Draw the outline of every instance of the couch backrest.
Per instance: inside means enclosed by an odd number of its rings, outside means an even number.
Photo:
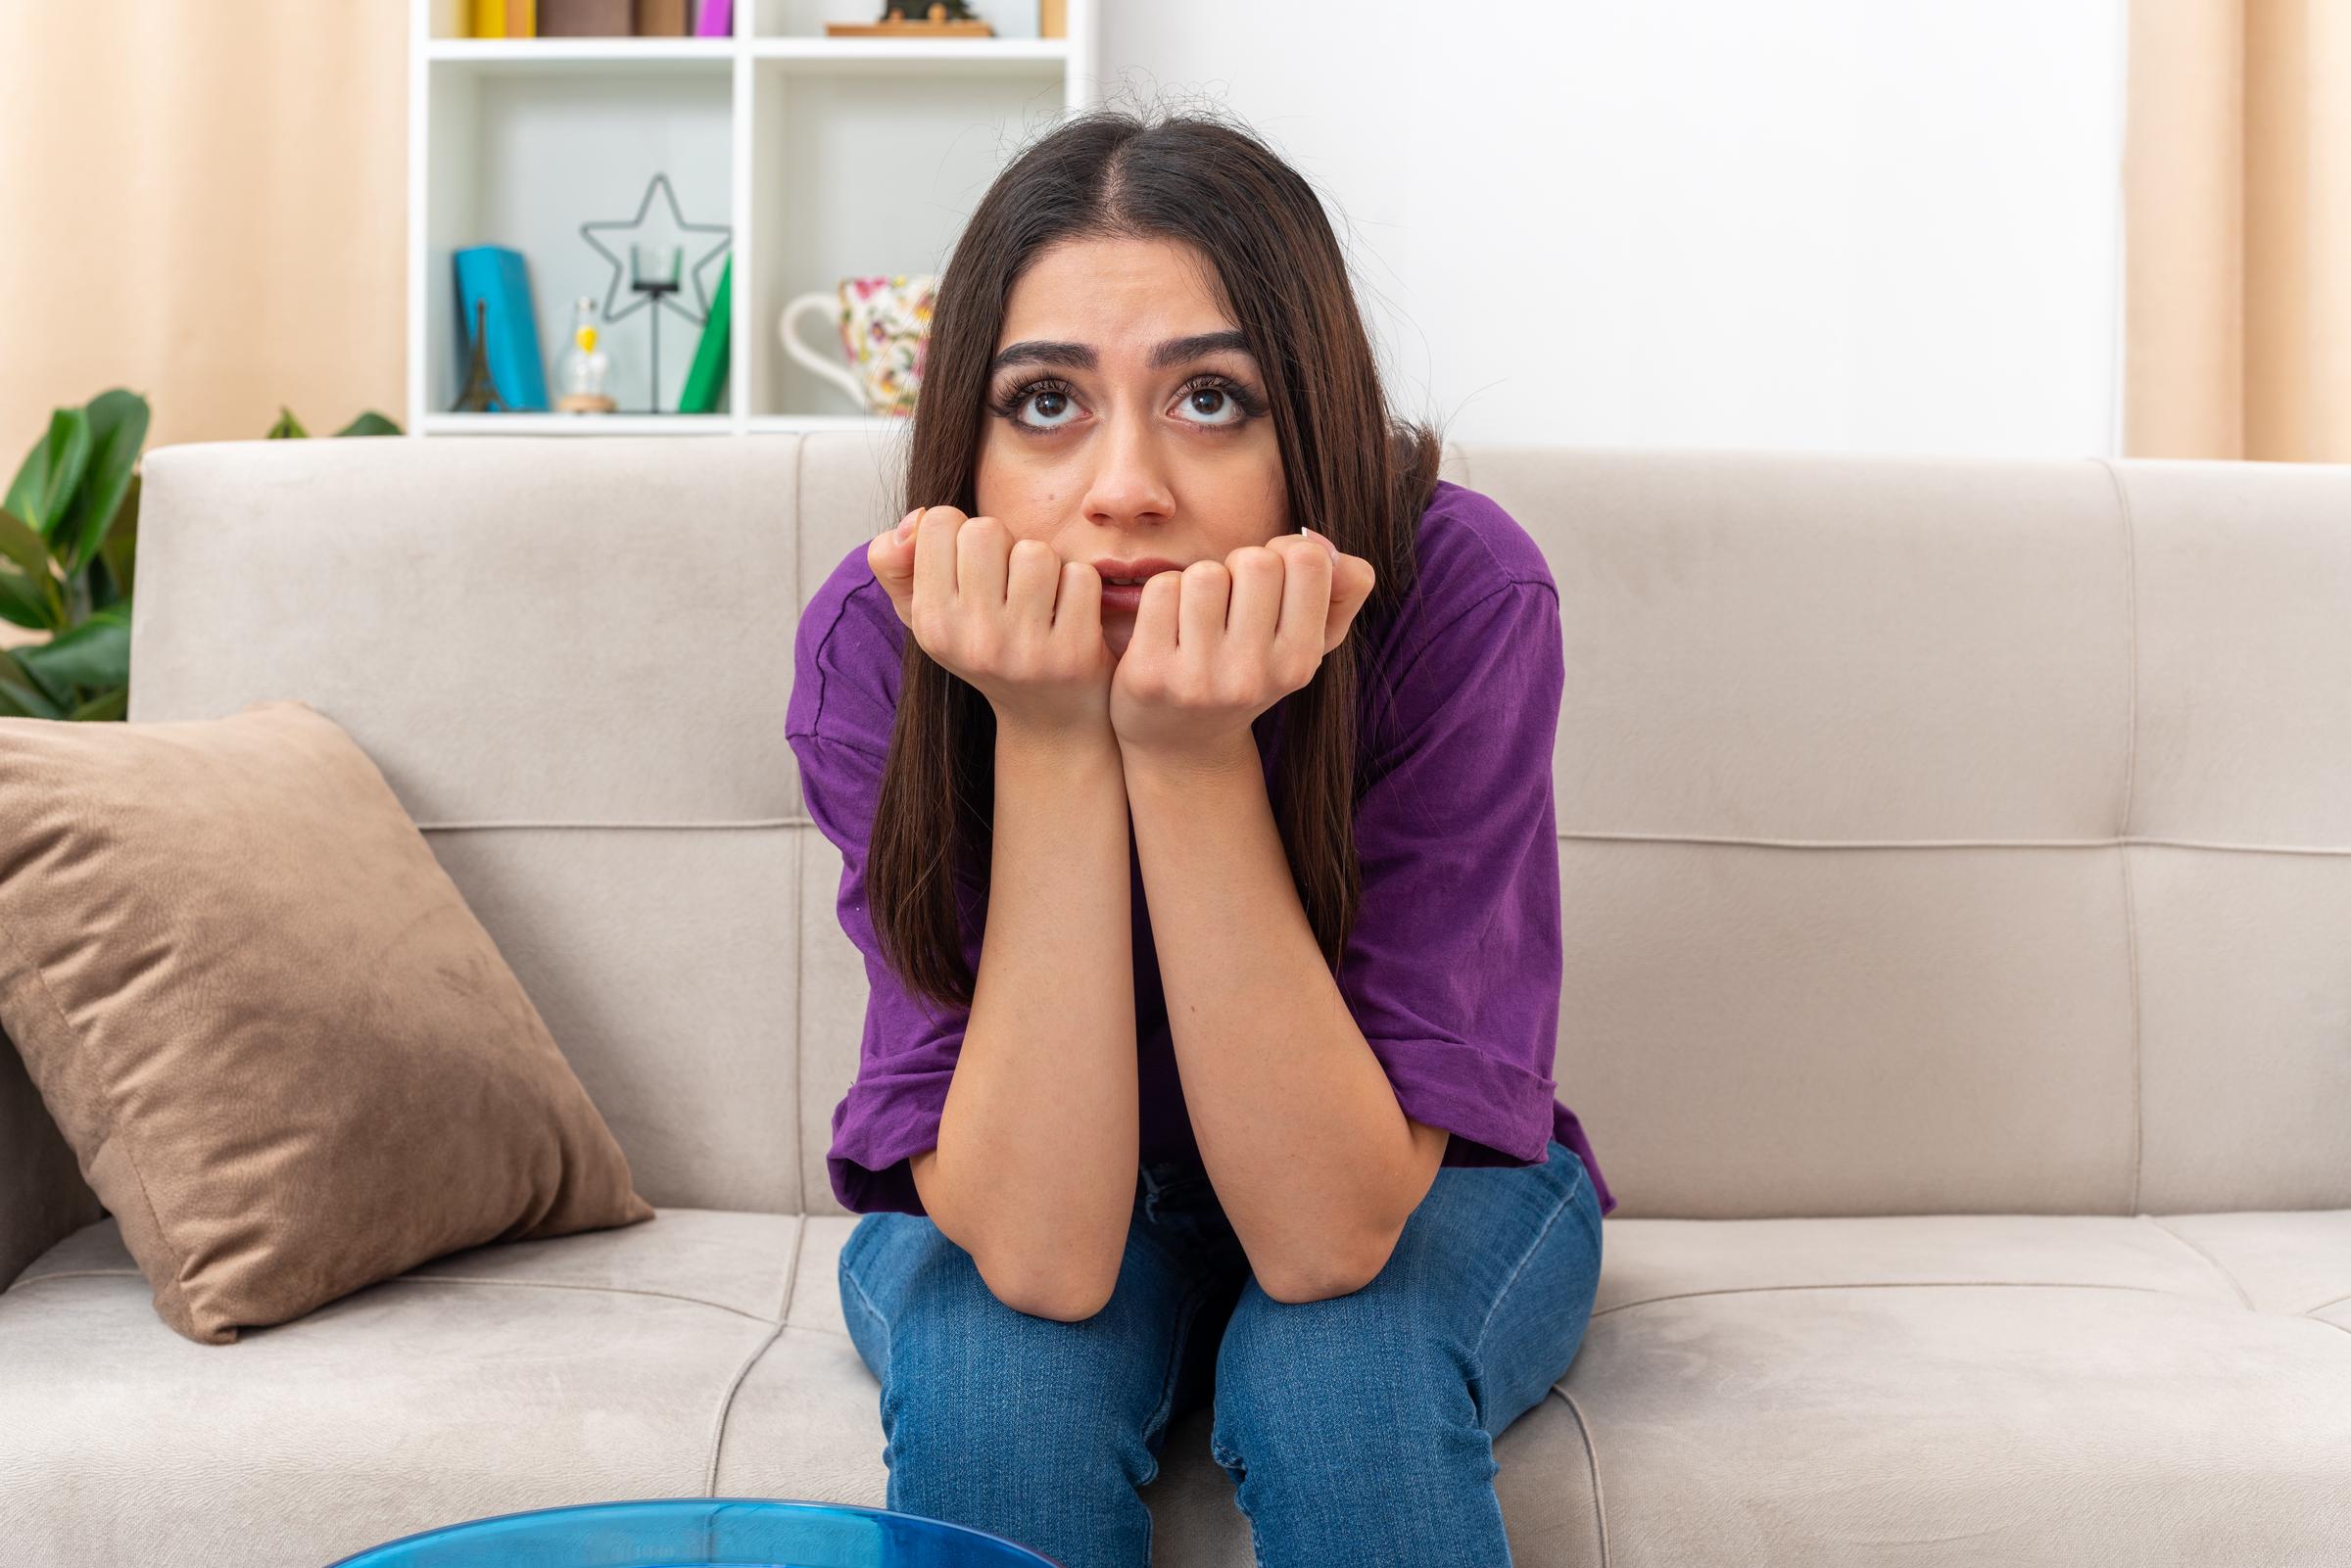
[[[1567,680],[1556,763],[1566,960],[1557,1072],[1630,1217],[1972,1212],[2106,1212],[2351,1207],[2351,467],[2148,460],[1994,459],[1477,445],[1448,447],[1444,475],[1497,498],[1546,548],[1562,599]],[[805,817],[784,730],[797,610],[836,562],[886,524],[900,437],[841,431],[722,439],[600,436],[207,443],[146,455],[130,722],[219,716],[261,697],[300,696],[343,724],[375,760],[516,971],[658,1205],[839,1213],[824,1174],[831,1112],[854,1071],[864,974],[834,915],[840,857]]]

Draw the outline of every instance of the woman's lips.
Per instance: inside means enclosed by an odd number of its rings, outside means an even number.
[[[1118,585],[1104,584],[1101,593],[1101,603],[1104,610],[1123,610],[1130,613],[1139,609],[1145,584]]]

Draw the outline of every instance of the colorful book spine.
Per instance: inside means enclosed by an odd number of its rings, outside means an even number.
[[[678,412],[715,413],[728,378],[731,328],[731,279],[732,258],[731,253],[725,263],[686,379],[680,394]]]
[[[733,0],[698,0],[695,35],[702,37],[727,37],[733,34]]]
[[[519,252],[501,246],[484,245],[457,249],[454,257],[460,365],[469,361],[477,301],[487,301],[485,334],[488,362],[502,411],[546,410],[549,406],[546,379],[525,260]]]
[[[507,0],[469,0],[469,36],[477,38],[502,38],[507,36]]]
[[[514,38],[531,38],[536,36],[536,0],[506,0],[505,35]]]

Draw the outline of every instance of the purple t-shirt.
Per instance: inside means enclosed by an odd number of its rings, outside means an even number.
[[[1359,723],[1371,747],[1355,828],[1363,899],[1338,971],[1337,985],[1408,1116],[1451,1131],[1444,1165],[1523,1166],[1541,1163],[1554,1136],[1583,1159],[1605,1213],[1616,1207],[1575,1113],[1557,1100],[1553,1069],[1562,975],[1561,915],[1552,761],[1563,687],[1563,643],[1557,591],[1540,546],[1489,496],[1441,480],[1417,526],[1418,582],[1377,637],[1359,684]],[[884,961],[865,896],[865,853],[892,730],[906,629],[871,573],[862,542],[830,572],[799,620],[787,726],[811,819],[843,855],[837,917],[864,959],[870,990],[855,1082],[834,1111],[828,1167],[835,1195],[847,1211],[926,1212],[906,1162],[934,1146],[970,1010],[942,1008],[907,988]],[[1129,835],[1140,1158],[1201,1171],[1171,1038],[1138,856]],[[1252,723],[1271,791],[1284,696]],[[984,891],[963,895],[965,957],[978,970],[985,908]]]

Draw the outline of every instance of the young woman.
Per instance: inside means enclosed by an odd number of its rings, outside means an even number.
[[[889,1506],[996,1532],[1076,1568],[1144,1568],[1153,1523],[1143,1498],[1172,1420],[1213,1396],[1212,1439],[1265,1564],[1509,1563],[1491,1441],[1567,1372],[1590,1315],[1610,1197],[1575,1115],[1554,1097],[1562,952],[1551,765],[1564,672],[1558,596],[1541,547],[1490,498],[1435,477],[1440,437],[1390,418],[1339,246],[1308,182],[1255,138],[1212,119],[1098,111],[1066,120],[1007,166],[976,210],[940,280],[907,465],[904,519],[839,562],[800,620],[789,727],[811,817],[842,856],[838,916],[863,956],[871,992],[856,1080],[833,1114],[830,1180],[858,1222],[840,1256],[839,1285],[853,1343],[880,1382]]]

